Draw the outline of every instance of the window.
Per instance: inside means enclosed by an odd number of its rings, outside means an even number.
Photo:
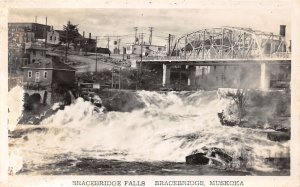
[[[40,72],[36,72],[35,75],[35,82],[39,82],[40,74]]]
[[[158,47],[158,51],[161,51],[161,47]]]
[[[44,71],[44,79],[47,79],[48,73],[47,71]]]
[[[50,36],[50,40],[52,40],[52,36]]]
[[[146,49],[149,49],[149,46],[147,46]]]
[[[34,50],[33,52],[33,56],[36,56],[36,51]]]
[[[28,59],[26,58],[22,58],[20,59],[22,66],[27,65]]]
[[[56,35],[54,38],[54,41],[56,41]]]
[[[32,78],[32,71],[28,71],[28,78]]]

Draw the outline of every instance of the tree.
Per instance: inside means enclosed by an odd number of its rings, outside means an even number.
[[[64,37],[60,40],[66,44],[65,53],[65,62],[67,62],[67,56],[70,43],[74,43],[76,45],[78,41],[78,35],[79,37],[78,29],[78,25],[76,25],[72,24],[69,20],[66,26],[65,24],[63,27],[63,31],[64,30],[66,34],[65,33],[65,37]]]
[[[237,89],[237,92],[235,93],[229,92],[227,95],[227,96],[232,98],[235,103],[237,107],[238,112],[238,116],[239,124],[241,124],[241,122],[246,113],[246,109],[245,111],[246,106],[247,94],[247,90],[245,89]]]

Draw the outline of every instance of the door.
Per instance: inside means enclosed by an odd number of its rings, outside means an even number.
[[[40,78],[40,72],[36,72],[35,75],[35,82],[39,82]]]

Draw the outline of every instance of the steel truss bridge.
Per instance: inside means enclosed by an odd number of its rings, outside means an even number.
[[[236,62],[238,61],[245,62],[271,61],[290,61],[290,50],[286,43],[285,38],[282,36],[271,33],[263,32],[247,28],[230,27],[224,26],[226,27],[208,28],[202,29],[185,35],[177,39],[176,43],[172,46],[168,56],[154,57],[156,56],[143,57],[143,62],[152,62],[156,61],[163,62],[177,61],[190,63],[193,62],[228,62],[232,61]]]
[[[171,69],[182,67],[182,65],[188,65],[189,72],[188,75],[188,85],[192,85],[195,84],[195,74],[196,68],[193,66],[240,66],[240,68],[245,65],[250,65],[249,68],[254,64],[260,65],[260,72],[256,72],[256,76],[260,76],[260,83],[259,87],[264,90],[268,90],[270,86],[270,78],[272,70],[272,66],[270,64],[278,66],[284,65],[291,66],[291,55],[290,50],[286,43],[284,34],[280,35],[275,35],[272,33],[257,31],[249,28],[227,27],[220,27],[216,28],[206,28],[185,35],[177,39],[176,43],[172,47],[169,47],[168,56],[162,56],[158,57],[154,56],[147,56],[136,63],[141,65],[138,66],[142,69],[142,64],[150,64],[157,63],[163,65],[163,72],[162,85],[166,86],[170,84],[170,79]],[[240,81],[241,74],[237,72],[231,72],[237,74],[235,78]]]

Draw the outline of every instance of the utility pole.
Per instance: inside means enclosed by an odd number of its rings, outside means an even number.
[[[143,49],[143,37],[144,33],[140,33],[139,36],[140,34],[141,41],[140,46],[141,44],[141,59],[140,63],[139,78],[139,86],[141,82],[142,70],[142,63]]]
[[[168,50],[169,48],[168,52],[168,56],[171,56],[171,34],[169,34],[168,39]]]
[[[149,41],[150,46],[152,43],[152,37],[153,27],[149,27],[150,32]]]
[[[119,69],[119,91],[121,88],[121,66]]]
[[[45,50],[47,47],[47,15],[46,17],[46,21],[45,34]]]
[[[123,62],[125,59],[125,52],[126,48],[124,46],[123,48]]]
[[[110,42],[110,38],[111,37],[107,36],[107,47],[109,51],[109,57],[110,55],[110,47],[109,49]]]
[[[117,42],[118,40],[118,44],[117,51],[118,49],[118,54],[120,54],[120,48],[119,50],[120,46],[121,39],[118,37]]]
[[[138,27],[134,27],[135,35],[134,44],[137,44],[137,35]]]
[[[170,43],[171,49],[171,55],[169,56],[172,56],[172,51],[173,45],[173,41],[175,37],[175,35],[171,35],[171,45]]]
[[[144,33],[140,33],[141,43],[140,42],[141,48],[141,61],[142,63],[143,49],[143,39]]]
[[[184,54],[185,59],[186,59],[187,53],[187,36],[185,36],[185,41]]]
[[[67,63],[68,49],[68,33],[69,25],[70,21],[69,20],[66,28],[66,42],[65,46],[66,44],[65,49],[65,63]]]
[[[95,46],[95,53],[96,59],[95,68],[95,72],[97,72],[97,42],[98,38],[96,35]]]
[[[114,69],[113,67],[111,71],[112,73],[112,80],[111,87],[113,90],[114,84],[113,81],[114,83],[114,79],[113,72],[114,74]]]

